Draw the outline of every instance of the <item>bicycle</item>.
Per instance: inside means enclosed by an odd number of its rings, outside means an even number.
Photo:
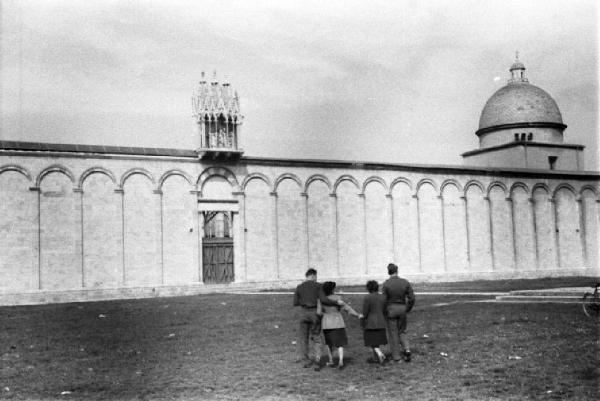
[[[596,317],[600,316],[600,295],[599,291],[600,283],[596,283],[594,289],[594,293],[588,292],[585,293],[582,299],[582,304],[583,310],[586,316],[591,317]]]

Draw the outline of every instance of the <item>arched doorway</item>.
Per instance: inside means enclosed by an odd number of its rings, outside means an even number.
[[[222,171],[207,171],[214,174],[201,181],[201,197],[198,205],[201,240],[201,273],[202,281],[206,284],[221,284],[235,281],[234,234],[239,223],[237,220],[238,202],[233,198],[231,182],[226,178]]]
[[[216,211],[203,211],[204,233],[202,240],[202,275],[204,283],[208,284],[223,283],[228,283],[234,281],[234,263],[233,240],[233,211],[227,211],[220,210]]]

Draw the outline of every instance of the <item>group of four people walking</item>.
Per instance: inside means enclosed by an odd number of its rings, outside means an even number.
[[[321,329],[324,335],[329,360],[325,365],[334,366],[332,353],[337,349],[338,355],[338,369],[344,368],[344,348],[348,343],[344,320],[341,313],[342,310],[360,319],[363,330],[364,344],[373,350],[374,358],[371,359],[382,364],[386,361],[386,357],[380,347],[389,342],[392,360],[411,362],[411,351],[406,337],[407,315],[414,306],[415,300],[413,289],[408,281],[398,276],[398,267],[391,263],[387,266],[389,277],[383,284],[381,294],[376,280],[369,280],[366,285],[368,293],[363,300],[362,314],[356,311],[342,299],[340,295],[335,293],[336,283],[329,280],[321,285],[317,281],[317,271],[311,268],[306,271],[306,280],[297,287],[294,293],[294,306],[300,306],[298,350],[300,355],[298,361],[304,363],[304,367],[315,366],[315,370],[321,370]],[[314,360],[310,358],[309,347],[311,341],[314,346]],[[400,347],[402,347],[403,355],[401,356]]]

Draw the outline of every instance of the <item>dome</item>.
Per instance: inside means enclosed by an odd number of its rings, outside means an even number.
[[[529,83],[524,76],[525,66],[517,59],[509,70],[512,76],[507,85],[495,92],[486,103],[481,114],[479,124],[479,130],[487,130],[492,127],[525,123],[563,124],[562,117],[558,106],[552,97],[542,89]]]
[[[497,91],[486,103],[481,114],[479,125],[479,129],[508,124],[529,123],[535,122],[554,123],[562,124],[563,123],[561,114],[557,104],[549,94],[540,88],[525,82],[518,83],[510,83]]]

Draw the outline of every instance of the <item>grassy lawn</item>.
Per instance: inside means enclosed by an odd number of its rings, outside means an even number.
[[[362,334],[356,318],[347,319],[350,344],[346,351],[347,367],[342,371],[325,368],[319,373],[295,363],[296,324],[290,296],[265,293],[258,295],[226,295],[220,294],[173,298],[0,308],[0,398],[16,400],[54,399],[179,400],[228,399],[309,400],[462,399],[485,400],[589,400],[598,399],[600,375],[599,322],[585,318],[579,304],[517,304],[454,302],[482,298],[475,296],[420,296],[416,310],[410,316],[409,331],[413,352],[413,362],[378,366],[365,362],[370,353],[362,344]],[[362,295],[350,295],[346,298],[357,308],[361,303]],[[491,285],[478,290],[492,291]],[[452,303],[444,306],[435,306],[442,302]]]
[[[531,279],[484,280],[472,281],[464,281],[444,283],[414,283],[413,287],[416,292],[505,292],[523,290],[527,290],[548,289],[566,287],[590,287],[600,280],[598,277],[551,277],[553,278]],[[353,286],[351,287],[344,287],[344,291],[365,291],[364,286]]]

